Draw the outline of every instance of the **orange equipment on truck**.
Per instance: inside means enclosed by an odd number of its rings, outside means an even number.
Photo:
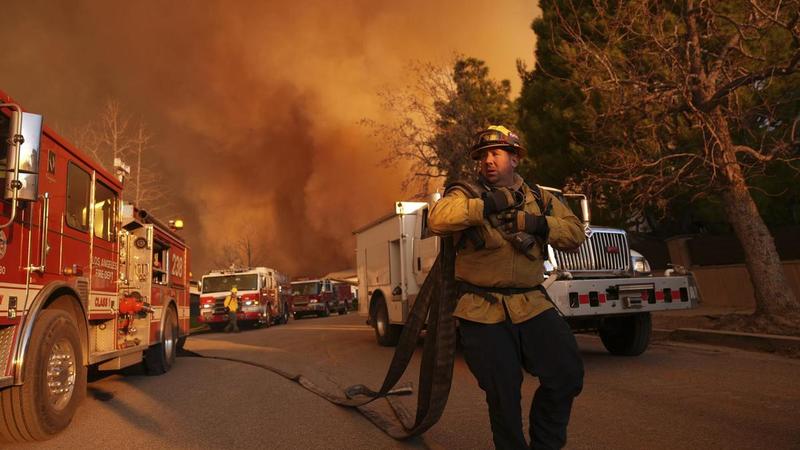
[[[0,208],[0,406],[0,441],[23,441],[47,439],[67,426],[85,392],[87,368],[90,364],[100,370],[114,370],[143,362],[149,373],[159,374],[168,371],[175,361],[176,351],[189,332],[189,250],[182,238],[170,227],[131,205],[122,204],[122,182],[42,124],[42,116],[25,112],[4,93],[0,94],[0,175],[5,192]],[[125,174],[124,165],[118,164],[120,179]]]

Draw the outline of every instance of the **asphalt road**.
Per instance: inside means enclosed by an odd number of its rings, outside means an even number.
[[[483,396],[459,354],[456,361],[450,400],[442,420],[421,438],[399,443],[382,433],[356,411],[333,405],[294,383],[262,369],[233,362],[187,357],[180,357],[171,372],[154,378],[136,372],[107,374],[90,382],[87,397],[68,430],[48,442],[11,446],[20,449],[169,448],[213,449],[222,448],[315,448],[326,449],[429,448],[476,449],[493,447]],[[800,360],[712,347],[657,342],[641,357],[623,358],[607,355],[597,337],[578,336],[587,371],[584,391],[575,404],[569,431],[568,449],[699,449],[800,448]],[[378,388],[393,351],[376,345],[371,329],[355,314],[338,317],[303,319],[267,329],[246,330],[239,334],[203,334],[190,337],[186,349],[205,355],[229,356],[268,364],[290,372],[301,373],[320,386],[333,389],[359,383]],[[524,417],[537,384],[535,377],[527,377],[523,387]],[[419,361],[415,359],[404,379],[416,381]],[[413,412],[414,398],[403,399]]]

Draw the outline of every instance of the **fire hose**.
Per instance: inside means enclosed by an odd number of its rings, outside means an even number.
[[[333,404],[355,408],[376,426],[395,439],[401,440],[420,435],[437,423],[445,408],[450,392],[456,346],[456,324],[453,315],[457,294],[454,272],[455,262],[455,248],[452,237],[441,237],[441,249],[432,268],[420,289],[401,334],[394,354],[381,387],[378,391],[374,391],[362,384],[353,385],[340,392],[333,392],[321,388],[301,374],[294,374],[269,365],[233,358],[202,355],[184,350],[182,355],[236,362],[265,369],[297,383]],[[413,419],[403,404],[393,398],[399,395],[409,395],[413,392],[409,386],[395,387],[406,370],[416,348],[418,339],[427,322],[427,327],[418,382],[416,415]],[[385,398],[392,410],[394,416],[389,416],[365,407],[369,403],[380,398]]]

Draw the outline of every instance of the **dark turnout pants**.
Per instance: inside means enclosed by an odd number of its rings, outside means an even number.
[[[234,332],[238,332],[239,330],[237,313],[233,311],[229,311],[228,314],[229,319],[224,331],[227,332],[233,331]]]
[[[583,365],[574,336],[568,324],[552,308],[516,326],[507,317],[504,322],[496,324],[483,324],[460,319],[459,323],[465,358],[471,371],[486,394],[495,448],[501,449],[519,449],[528,448],[522,428],[521,403],[521,387],[524,370],[539,378],[540,385],[535,394],[530,412],[530,447],[536,449],[560,449],[566,444],[566,432],[573,400],[581,391],[583,382]]]

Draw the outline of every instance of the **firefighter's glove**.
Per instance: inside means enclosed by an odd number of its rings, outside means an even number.
[[[524,198],[521,192],[516,191],[506,188],[499,188],[486,192],[482,194],[482,199],[484,203],[484,217],[488,217],[492,215],[516,206],[524,202]]]
[[[544,216],[532,214],[523,211],[515,210],[502,212],[497,215],[499,226],[505,233],[512,234],[522,232],[542,237],[546,237],[549,231],[549,227]]]

